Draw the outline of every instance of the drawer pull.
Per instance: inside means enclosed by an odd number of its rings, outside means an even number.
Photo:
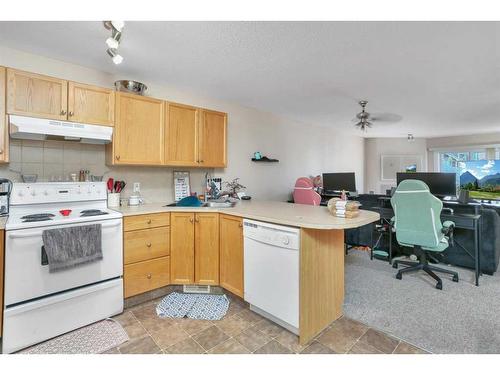
[[[151,243],[147,243],[146,246],[149,248],[151,248],[152,244]]]
[[[150,274],[148,274],[147,277],[149,279],[151,279],[152,275]]]
[[[151,224],[152,222],[152,221],[150,218],[147,222],[147,224]]]

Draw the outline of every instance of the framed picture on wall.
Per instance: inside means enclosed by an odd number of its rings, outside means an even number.
[[[382,181],[396,181],[396,173],[401,172],[424,172],[425,170],[423,162],[423,155],[381,155],[381,177],[380,177]]]

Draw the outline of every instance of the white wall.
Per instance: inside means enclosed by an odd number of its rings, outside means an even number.
[[[355,136],[343,136],[327,128],[316,127],[294,121],[268,113],[226,102],[200,97],[194,94],[183,92],[175,88],[156,85],[152,82],[145,82],[149,87],[148,95],[169,100],[228,112],[228,168],[213,171],[225,180],[240,177],[240,182],[247,187],[247,192],[256,199],[287,200],[297,177],[337,171],[355,171],[358,189],[362,192],[364,184],[364,145],[363,138]],[[0,167],[0,175],[19,180],[19,170],[37,170],[45,181],[56,171],[60,171],[64,175],[77,168],[91,169],[91,173],[98,174],[104,173],[117,179],[124,179],[129,184],[122,195],[129,196],[134,181],[141,182],[143,196],[149,201],[171,201],[173,197],[173,169],[168,167],[105,167],[104,162],[104,146],[98,146],[91,164],[83,155],[87,152],[85,146],[73,149],[59,145],[35,144],[27,142],[20,142],[15,145],[13,164],[13,171],[9,171],[9,165]],[[129,77],[116,76],[79,66],[3,47],[0,47],[0,65],[16,68],[106,87],[112,87],[115,80],[126,78],[141,80],[141,76]],[[207,170],[183,168],[176,168],[176,170],[191,170],[192,191],[200,192],[204,175]],[[280,163],[252,163],[250,159],[255,151],[280,159]],[[44,154],[61,153],[75,162],[69,163],[49,163]],[[33,160],[22,155],[42,155],[41,159]],[[49,151],[52,147],[61,151]]]
[[[405,138],[369,138],[365,140],[365,192],[385,193],[385,186],[396,186],[396,181],[390,182],[381,180],[381,155],[421,155],[423,159],[423,166],[427,167],[427,148],[426,139],[420,138],[415,139],[411,143]]]

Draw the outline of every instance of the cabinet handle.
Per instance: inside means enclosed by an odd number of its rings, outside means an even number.
[[[151,224],[152,222],[152,221],[150,218],[148,221],[147,219],[147,224]]]
[[[71,110],[68,114],[70,117],[74,115],[74,114]]]
[[[241,223],[239,223],[239,227],[242,228],[243,226],[243,224]]]
[[[146,246],[149,248],[151,248],[152,244],[151,243],[147,243]]]
[[[118,155],[116,156],[115,157],[116,160],[120,160],[120,156]]]
[[[195,222],[198,223],[199,221],[199,219],[197,218],[195,218]]]
[[[200,160],[200,163],[203,163],[204,161],[205,160]]]
[[[65,110],[61,110],[60,114],[62,115],[66,115],[67,112]]]
[[[0,154],[3,154],[3,149],[0,149]]]
[[[193,222],[193,218],[190,218],[189,220],[192,224]]]
[[[149,279],[151,279],[152,275],[150,274],[148,274],[147,277]]]

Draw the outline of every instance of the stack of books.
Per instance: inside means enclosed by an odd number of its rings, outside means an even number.
[[[328,208],[331,214],[337,217],[346,218],[356,218],[359,214],[359,207],[361,206],[360,202],[356,201],[348,200],[343,200],[339,198],[331,198],[328,203]]]

